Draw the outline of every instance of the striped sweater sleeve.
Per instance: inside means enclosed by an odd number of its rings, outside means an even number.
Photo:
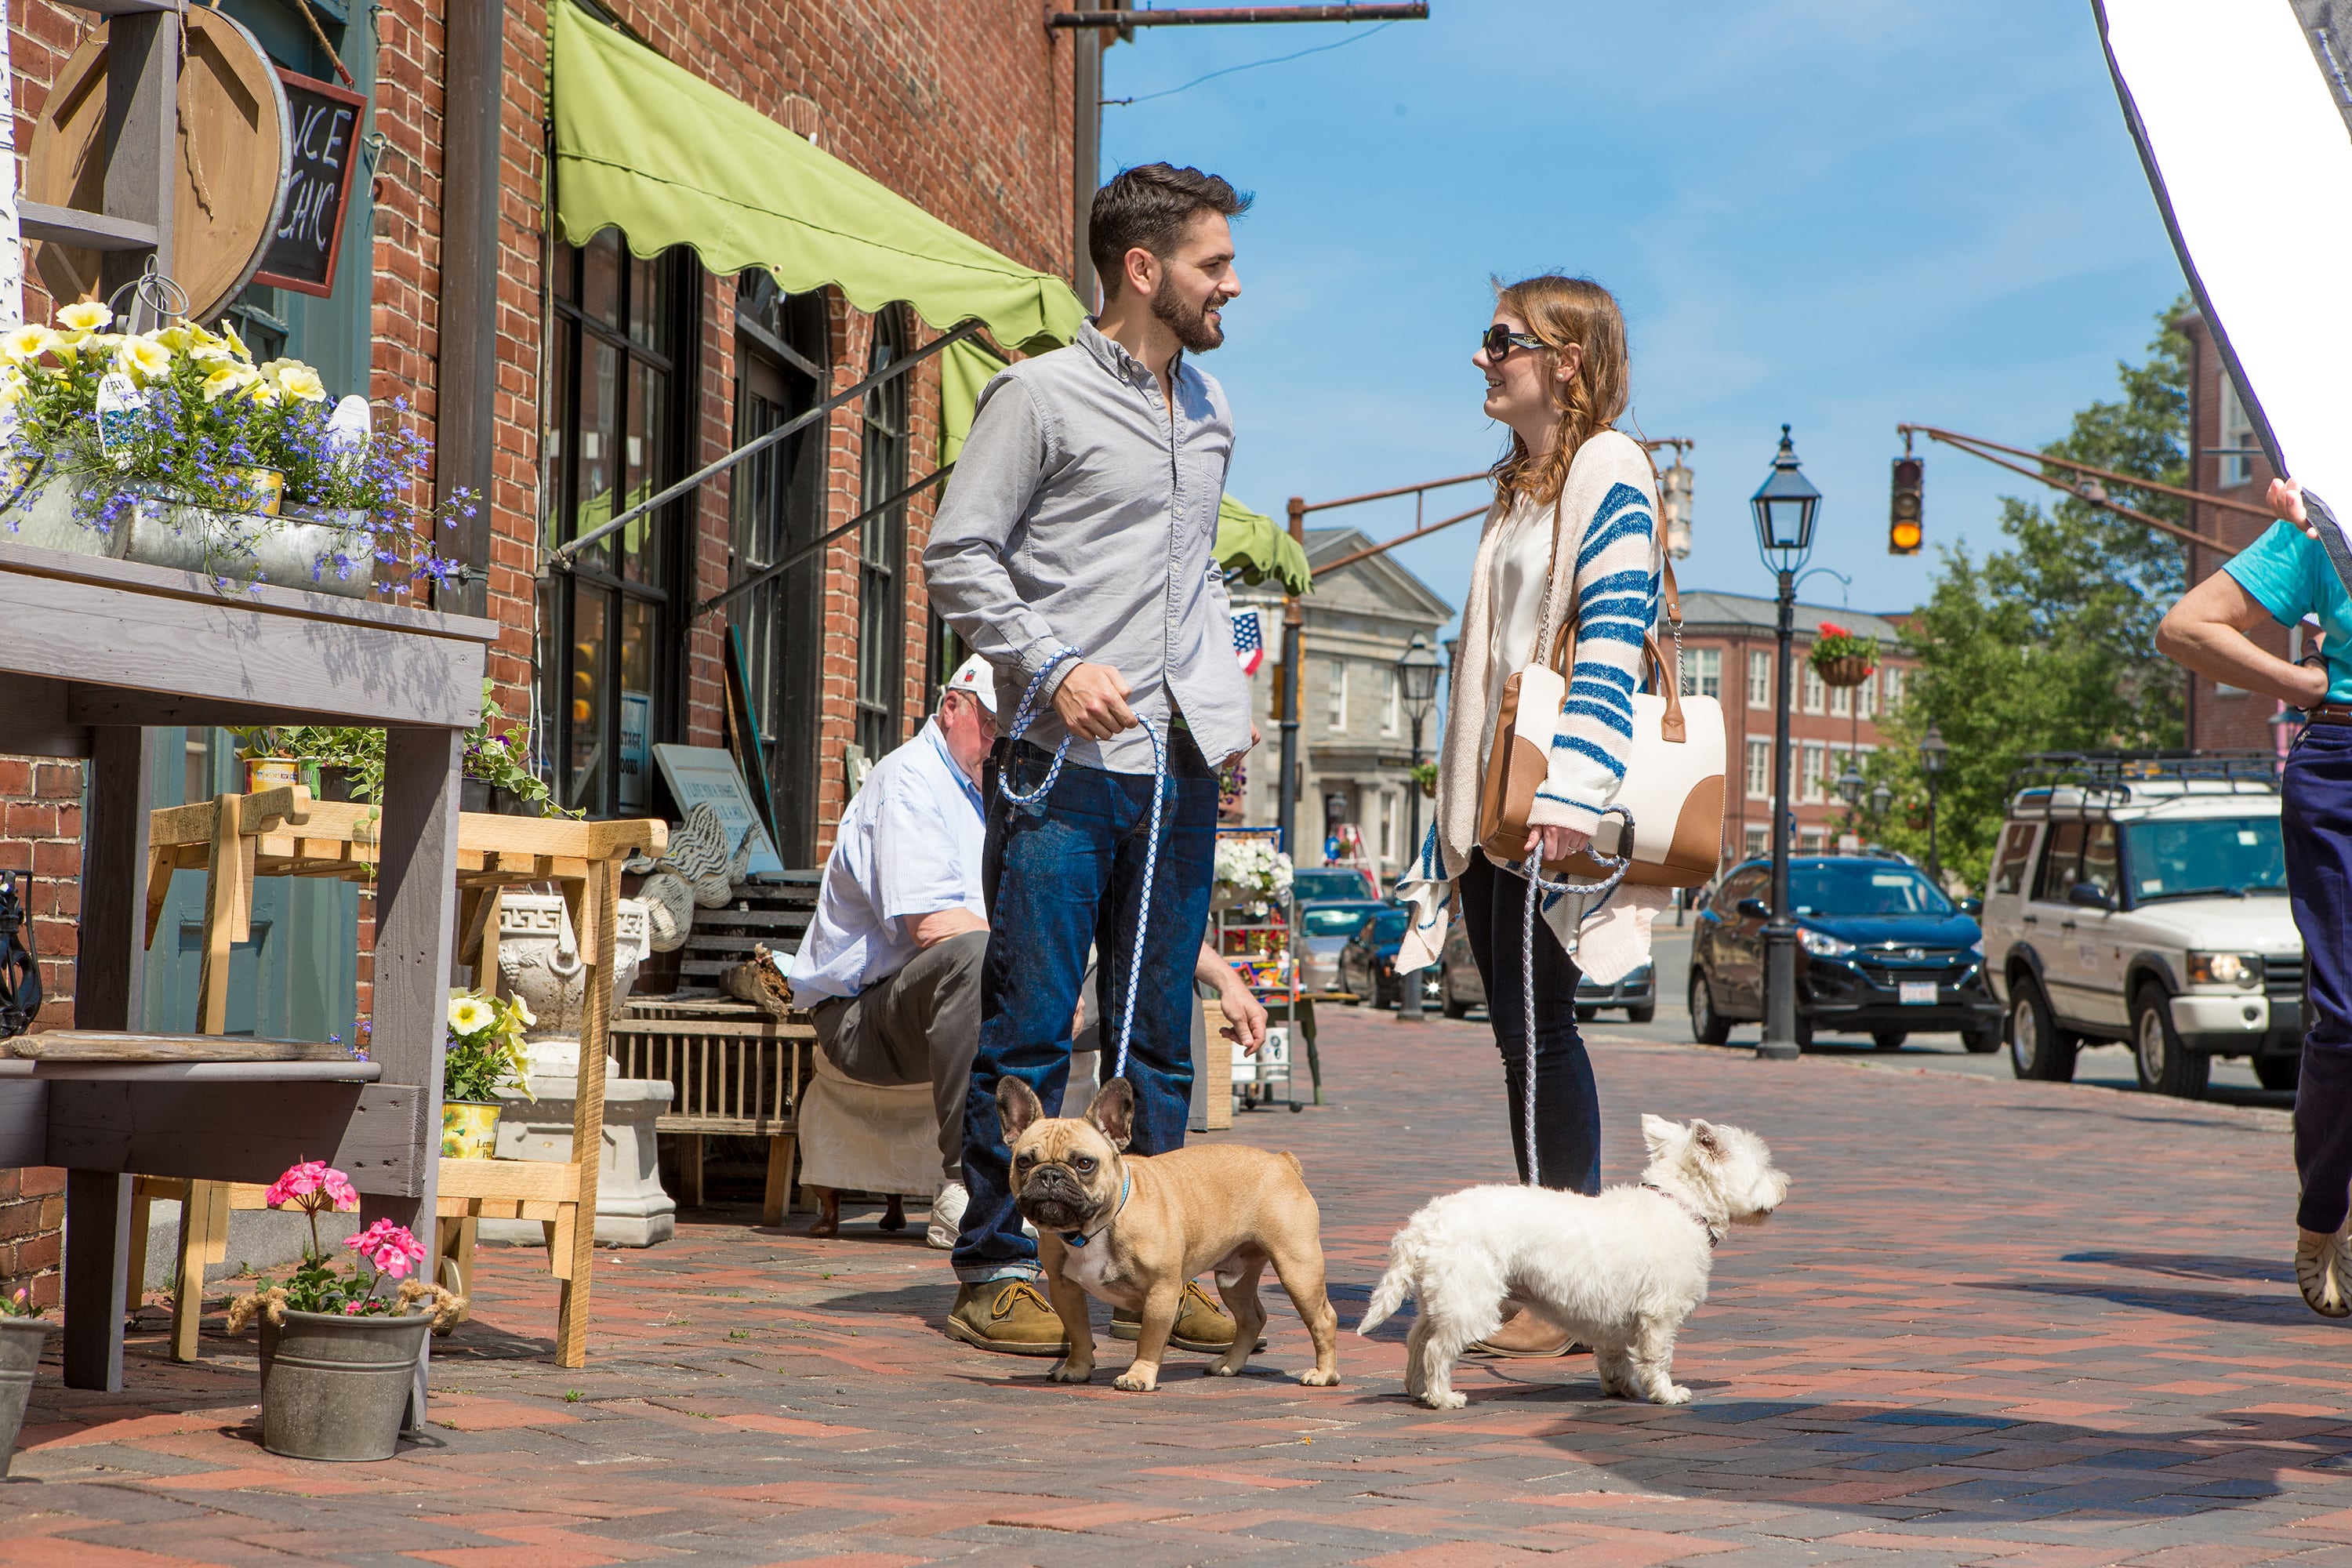
[[[1648,497],[1633,485],[1621,481],[1610,485],[1581,539],[1571,578],[1578,624],[1563,713],[1553,740],[1549,773],[1529,814],[1531,826],[1562,826],[1589,834],[1619,793],[1633,742],[1633,696],[1643,681],[1643,637],[1656,624],[1661,577],[1655,569],[1655,526]]]

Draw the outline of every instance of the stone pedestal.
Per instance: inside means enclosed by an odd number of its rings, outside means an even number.
[[[608,1076],[605,1088],[604,1134],[595,1226],[599,1246],[643,1247],[658,1245],[674,1236],[676,1205],[658,1179],[655,1124],[672,1101],[672,1086],[666,1080],[621,1079]],[[572,1158],[572,1121],[576,1079],[568,1070],[560,1076],[530,1077],[535,1101],[510,1099],[500,1116],[496,1153],[501,1158],[567,1162]],[[479,1240],[543,1246],[545,1232],[537,1221],[483,1219]]]
[[[502,991],[521,998],[538,1021],[526,1036],[527,1081],[535,1100],[510,1095],[499,1119],[497,1156],[566,1163],[572,1158],[572,1128],[585,984],[572,929],[561,896],[508,893],[501,897],[498,964]],[[674,1093],[667,1080],[621,1079],[608,1057],[595,1235],[599,1246],[653,1247],[673,1237],[675,1203],[659,1184],[654,1121],[667,1110]],[[647,911],[641,900],[625,899],[617,907],[613,1005],[616,1017],[649,947]],[[544,1245],[544,1232],[539,1221],[485,1220],[478,1232],[481,1241]]]

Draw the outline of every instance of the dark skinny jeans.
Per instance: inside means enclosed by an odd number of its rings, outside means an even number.
[[[1536,1142],[1542,1186],[1594,1194],[1600,1191],[1600,1110],[1591,1063],[1576,1026],[1575,996],[1580,973],[1538,909],[1534,939],[1534,993],[1537,1074]],[[1504,1062],[1514,1154],[1521,1180],[1526,1181],[1528,1129],[1523,1124],[1528,1031],[1524,1012],[1523,933],[1528,884],[1523,877],[1495,867],[1481,852],[1474,850],[1456,888],[1469,945],[1484,987],[1489,1018]]]

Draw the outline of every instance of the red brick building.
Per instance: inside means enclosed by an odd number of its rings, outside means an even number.
[[[950,643],[931,620],[919,568],[936,489],[826,543],[824,535],[939,466],[942,386],[936,359],[629,529],[570,573],[549,569],[549,550],[940,335],[902,305],[856,310],[838,286],[787,295],[761,269],[714,275],[689,245],[638,256],[616,229],[569,245],[551,222],[551,5],[554,0],[221,0],[282,69],[329,80],[340,61],[368,101],[332,294],[251,287],[226,312],[261,358],[281,353],[317,364],[331,393],[406,399],[411,421],[439,442],[438,489],[464,484],[488,499],[449,550],[469,571],[436,603],[501,623],[489,670],[505,712],[536,719],[541,763],[562,801],[594,815],[678,815],[649,759],[652,744],[728,745],[723,661],[740,637],[785,862],[819,864],[849,790],[849,761],[884,752],[919,729]],[[583,11],[1020,267],[1069,279],[1073,264],[1073,41],[1029,1],[578,0]],[[70,1018],[80,767],[0,759],[0,867],[37,870],[35,924],[53,1024]],[[51,84],[96,21],[52,0],[7,6],[20,174]],[[55,1226],[47,1176],[0,1174],[0,1279],[54,1268],[54,1246],[16,1239]],[[234,786],[223,732],[151,731],[188,797]],[[331,926],[344,935],[345,1002],[276,1026],[329,1029],[365,1007],[356,897],[280,926]],[[804,549],[807,561],[714,611],[707,603],[758,569]],[[27,318],[52,308],[27,263]]]
[[[1850,762],[1875,752],[1882,743],[1877,721],[1901,700],[1915,659],[1903,649],[1901,628],[1893,622],[1864,613],[1801,605],[1795,612],[1790,710],[1792,847],[1797,854],[1833,853],[1860,844],[1841,842],[1841,826],[1848,813],[1834,786]],[[1727,787],[1723,818],[1726,859],[1769,852],[1771,824],[1775,716],[1773,672],[1777,665],[1777,604],[1769,599],[1699,590],[1684,592],[1683,668],[1685,691],[1716,697],[1723,706],[1727,735]],[[1858,688],[1828,688],[1806,662],[1812,639],[1824,621],[1881,642],[1882,662],[1874,676]]]
[[[2193,309],[2175,322],[2189,339],[2189,447],[2192,454],[2187,488],[2261,506],[2273,470],[2257,445],[2250,421],[2201,313]],[[2186,672],[2185,731],[2193,749],[2273,749],[2282,731],[2273,721],[2284,707],[2277,700],[2219,684],[2203,676]],[[2192,501],[2188,525],[2217,543],[2186,546],[2186,581],[2194,585],[2268,529],[2271,518]],[[2288,658],[2301,654],[2300,634],[2265,621],[2248,634],[2268,650]]]

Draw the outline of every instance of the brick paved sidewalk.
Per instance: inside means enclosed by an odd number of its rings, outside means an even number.
[[[2221,1568],[2285,1559],[2352,1563],[2352,1422],[2342,1388],[2352,1332],[2306,1312],[2287,1268],[2293,1190],[2283,1114],[1831,1061],[1759,1065],[1743,1052],[1598,1044],[1611,1181],[1635,1173],[1639,1112],[1711,1115],[1767,1135],[1796,1185],[1782,1215],[1728,1241],[1677,1364],[1697,1401],[1672,1412],[1599,1400],[1587,1359],[1465,1368],[1468,1410],[1439,1416],[1401,1397],[1402,1323],[1341,1341],[1341,1388],[1300,1388],[1307,1337],[1276,1290],[1270,1349],[1242,1380],[1205,1380],[1182,1355],[1156,1395],[1044,1384],[1045,1363],[982,1355],[935,1331],[953,1292],[942,1256],[858,1220],[833,1243],[738,1223],[691,1223],[671,1247],[603,1258],[588,1369],[566,1373],[544,1360],[553,1299],[532,1254],[489,1255],[477,1319],[436,1353],[433,1437],[382,1466],[283,1462],[257,1446],[250,1343],[208,1337],[205,1365],[170,1367],[154,1331],[138,1337],[122,1397],[66,1394],[45,1367],[14,1482],[0,1484],[0,1564],[445,1564],[451,1568],[582,1568],[610,1563],[905,1564],[1483,1564],[1925,1563]],[[1231,1136],[1297,1151],[1323,1204],[1335,1299],[1352,1325],[1396,1225],[1431,1194],[1507,1174],[1499,1069],[1484,1026],[1340,1014],[1324,1033],[1330,1107],[1247,1117]]]

